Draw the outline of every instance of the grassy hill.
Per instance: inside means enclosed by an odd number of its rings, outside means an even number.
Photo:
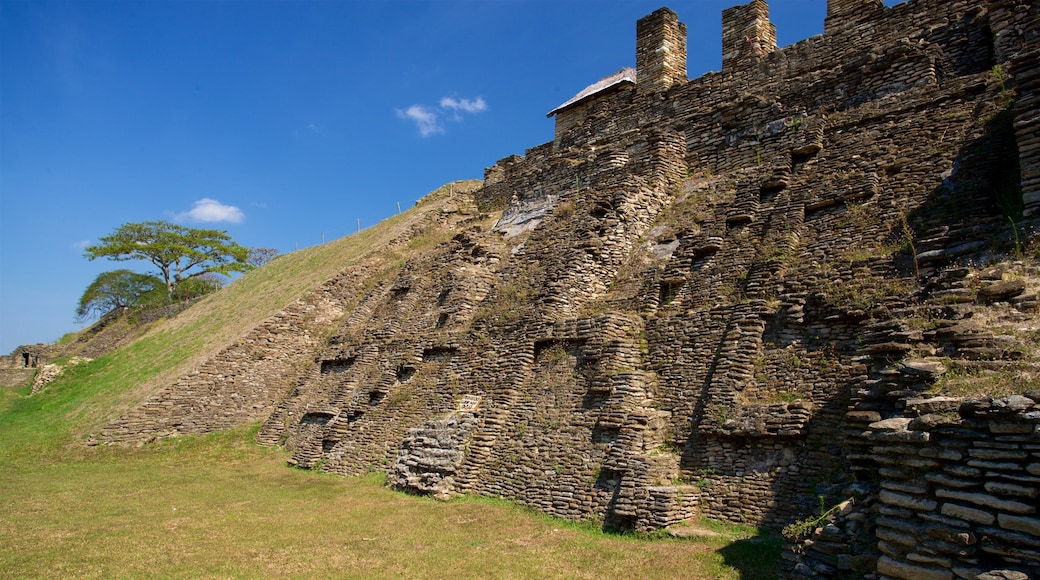
[[[367,259],[389,271],[401,266],[402,250],[389,247],[392,240],[408,239],[405,251],[441,240],[445,232],[424,226],[452,203],[449,191],[469,191],[481,185],[479,181],[469,180],[444,185],[421,199],[415,207],[356,234],[277,257],[268,264],[244,276],[172,318],[155,321],[134,329],[135,338],[124,340],[124,345],[86,364],[75,366],[34,397],[25,397],[23,390],[5,390],[0,416],[0,458],[49,456],[58,449],[85,438],[86,434],[128,409],[206,360],[269,317],[351,265]],[[81,344],[69,353],[74,355],[88,347]],[[114,324],[129,324],[125,319]]]

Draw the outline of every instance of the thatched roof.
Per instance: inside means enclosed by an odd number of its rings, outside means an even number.
[[[633,86],[636,82],[636,71],[634,68],[626,67],[617,72],[607,76],[587,87],[570,99],[557,107],[548,113],[546,117],[551,117],[558,113],[583,103],[597,96],[609,91],[618,89],[627,84]]]

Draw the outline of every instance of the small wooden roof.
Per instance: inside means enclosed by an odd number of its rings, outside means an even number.
[[[636,70],[630,67],[626,67],[613,74],[607,76],[587,87],[570,99],[557,107],[548,113],[546,117],[551,117],[565,110],[576,106],[604,93],[621,87],[627,84],[633,86],[636,82]]]

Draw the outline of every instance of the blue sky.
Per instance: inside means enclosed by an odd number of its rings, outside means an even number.
[[[482,177],[484,168],[501,158],[552,140],[553,126],[546,113],[597,79],[635,63],[635,20],[667,4],[689,28],[688,68],[691,79],[721,67],[721,10],[740,1],[699,0],[665,3],[661,0],[334,1],[154,0],[140,2],[0,0],[0,355],[22,344],[53,341],[79,326],[72,321],[79,296],[100,272],[126,267],[149,272],[147,263],[85,260],[81,249],[124,223],[163,219],[191,226],[224,229],[242,245],[290,251],[337,238],[377,223],[449,180]],[[781,47],[822,32],[826,0],[774,0],[769,4]]]

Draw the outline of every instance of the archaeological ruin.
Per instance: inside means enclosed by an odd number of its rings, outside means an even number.
[[[766,0],[753,0],[722,12],[722,71],[686,78],[686,27],[665,7],[636,22],[635,66],[604,78],[550,112],[557,126],[551,141],[495,163],[472,192],[460,187],[422,227],[443,232],[443,242],[414,250],[389,276],[364,260],[351,266],[96,434],[97,442],[124,443],[261,422],[260,444],[286,446],[293,465],[344,475],[384,470],[393,488],[442,497],[473,493],[503,497],[558,517],[594,521],[609,529],[653,531],[704,516],[789,531],[782,573],[794,578],[1040,578],[1040,259],[1021,250],[1040,219],[1040,5],[1031,0],[910,0],[887,7],[879,0],[828,0],[824,34],[779,48]]]

